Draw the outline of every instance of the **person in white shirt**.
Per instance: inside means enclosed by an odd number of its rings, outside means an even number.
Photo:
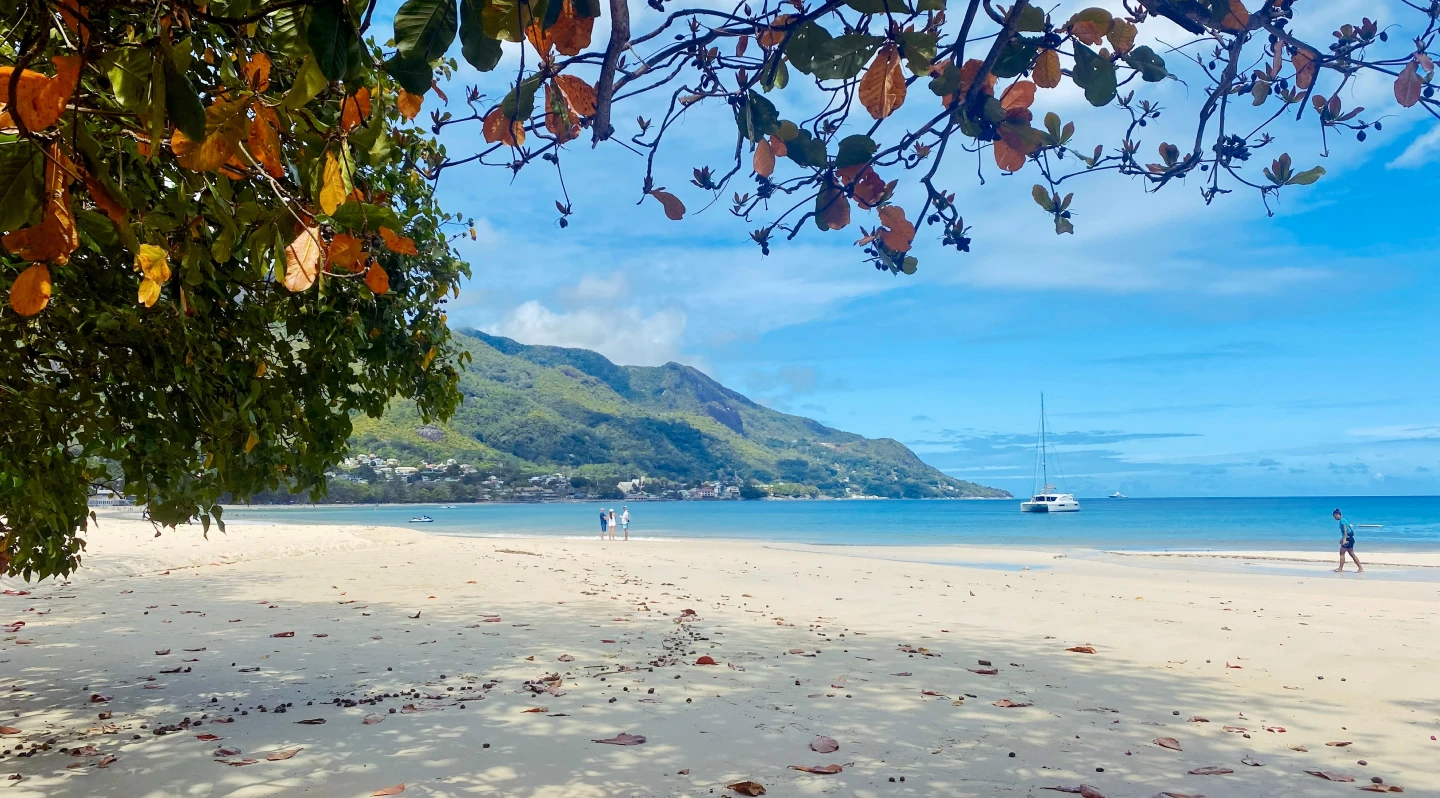
[[[608,512],[609,540],[615,540],[615,530],[618,525],[615,510],[611,507]]]
[[[621,526],[624,534],[624,540],[628,541],[628,529],[630,521],[630,515],[628,511],[628,506],[622,507],[622,513],[620,519]]]

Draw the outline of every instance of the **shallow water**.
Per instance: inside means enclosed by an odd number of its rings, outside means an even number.
[[[731,501],[631,503],[631,539],[726,538],[837,545],[1005,545],[1151,550],[1155,549],[1328,550],[1338,542],[1338,529],[1329,512],[1342,507],[1350,523],[1384,525],[1357,530],[1357,552],[1373,548],[1397,550],[1440,550],[1440,497],[1337,497],[1124,499],[1082,498],[1082,512],[1052,515],[1019,513],[1019,501]],[[226,520],[281,520],[289,522],[410,526],[411,517],[429,514],[435,522],[413,527],[434,534],[475,536],[598,537],[600,502],[546,504],[473,504],[444,509],[436,505],[341,505],[229,508]],[[607,502],[602,506],[620,511],[623,504]]]

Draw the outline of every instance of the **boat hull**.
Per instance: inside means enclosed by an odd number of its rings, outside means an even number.
[[[1038,513],[1047,513],[1078,512],[1080,509],[1078,502],[1021,502],[1021,512]]]

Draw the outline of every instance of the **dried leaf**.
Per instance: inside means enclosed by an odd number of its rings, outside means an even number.
[[[1391,785],[1372,783],[1361,786],[1357,788],[1362,791],[1392,793],[1401,793],[1405,792],[1404,788],[1397,785]]]
[[[1219,26],[1224,30],[1235,33],[1245,32],[1250,20],[1250,15],[1248,11],[1240,0],[1229,0],[1228,10]]]
[[[1152,741],[1156,745],[1165,748],[1178,751],[1182,750],[1178,740],[1171,737],[1157,737]]]
[[[406,786],[403,783],[372,792],[372,798],[378,798],[382,796],[392,796],[400,794],[404,792]]]
[[[1298,48],[1292,59],[1292,63],[1296,71],[1295,78],[1295,86],[1302,90],[1310,88],[1318,71],[1318,53],[1303,46]]]
[[[260,760],[246,758],[248,759],[230,760],[220,760],[223,764],[236,767],[250,765],[258,763]]]
[[[1204,766],[1186,771],[1191,775],[1224,775],[1234,773],[1233,769],[1219,766]]]
[[[277,179],[284,177],[285,173],[281,159],[281,147],[278,133],[279,123],[275,110],[258,104],[255,109],[255,118],[252,122],[247,137],[247,148],[266,173]]]
[[[811,766],[791,765],[787,767],[789,769],[816,774],[835,774],[843,772],[843,767],[838,764],[828,764],[830,765]]]
[[[894,43],[887,43],[877,53],[860,82],[858,92],[859,99],[875,120],[882,120],[888,117],[904,103],[906,96],[906,86],[899,53]]]
[[[756,174],[762,177],[768,178],[773,174],[775,165],[776,155],[772,147],[767,139],[762,138],[757,144],[752,160],[752,167]]]
[[[1001,699],[995,702],[991,702],[993,706],[1004,708],[1011,708],[1028,707],[1032,704],[1025,702],[1015,702],[1009,699]]]
[[[220,736],[208,733],[196,735],[196,739],[203,741],[217,741],[223,739]]]
[[[810,749],[818,753],[831,753],[837,751],[839,747],[838,742],[832,738],[827,736],[819,736],[809,744]]]
[[[321,265],[323,253],[323,245],[319,229],[315,227],[304,228],[285,251],[286,271],[283,282],[286,288],[293,292],[303,291],[311,287],[316,281]]]
[[[0,735],[14,735],[21,734],[22,730],[16,727],[6,726],[0,726]]]
[[[694,664],[697,665],[716,665],[718,664],[710,655],[703,655],[698,657]]]
[[[424,100],[424,94],[412,94],[403,89],[399,89],[396,105],[399,112],[404,119],[409,120],[413,120],[418,114],[422,108]]]
[[[348,132],[361,125],[369,118],[371,111],[371,94],[369,88],[363,86],[353,94],[343,99],[340,123],[340,127],[343,132]]]
[[[111,754],[107,754],[100,759],[96,764],[96,767],[101,768],[106,768],[110,765],[118,761],[118,756]]]
[[[295,722],[300,725],[322,725],[326,723],[326,719],[322,718],[314,718],[310,719],[306,719]]]
[[[246,83],[252,91],[259,93],[268,90],[269,80],[272,64],[268,56],[262,52],[257,52],[249,57],[242,67],[242,72]]]
[[[32,133],[41,132],[55,124],[63,113],[78,83],[82,61],[80,55],[58,55],[51,58],[56,72],[53,78],[31,70],[22,70],[16,89],[16,97],[12,99],[9,94],[10,83],[14,74],[14,66],[0,67],[0,105],[6,106],[7,113],[0,114],[1,127],[10,127],[9,112],[18,113],[19,118]]]
[[[1054,88],[1059,85],[1062,75],[1060,60],[1057,51],[1046,49],[1039,53],[1032,71],[1032,77],[1036,86],[1043,88]]]
[[[1092,654],[1098,653],[1094,646],[1088,645],[1084,645],[1080,646],[1076,646],[1065,649],[1070,652]]]
[[[1306,773],[1312,775],[1331,781],[1340,782],[1352,782],[1355,780],[1353,776],[1329,771],[1317,770],[1305,770]]]
[[[47,305],[52,292],[52,285],[48,266],[36,262],[24,270],[12,283],[9,300],[12,309],[22,317],[34,316],[43,310]],[[18,733],[18,730],[8,731],[12,727],[0,727],[0,733]]]
[[[418,250],[413,239],[399,235],[388,227],[381,227],[379,231],[384,244],[391,252],[404,255],[419,255]]]
[[[385,716],[378,714],[373,714],[373,713],[365,716],[362,722],[365,725],[374,725],[383,722]]]
[[[378,261],[372,261],[365,274],[365,283],[375,295],[383,295],[388,292],[390,287],[388,274]]]
[[[628,746],[644,744],[648,739],[642,735],[634,735],[622,732],[611,738],[601,739],[592,739],[592,742],[606,744]]]
[[[898,206],[888,205],[879,210],[879,216],[884,227],[879,235],[880,240],[890,250],[901,253],[909,251],[916,233],[916,227],[906,219],[904,210]]]
[[[545,88],[546,128],[563,143],[577,138],[581,128],[581,118],[595,115],[596,105],[595,89],[578,77],[562,74],[555,77]]]
[[[750,796],[761,796],[766,794],[766,788],[757,782],[747,780],[727,785],[727,788],[741,795]]]
[[[1118,53],[1128,53],[1132,49],[1138,33],[1137,26],[1125,19],[1116,18],[1112,23],[1107,37],[1114,51]]]
[[[850,223],[850,209],[849,202],[842,189],[832,183],[828,183],[818,194],[816,200],[816,224],[822,230],[837,230],[842,229]]]
[[[1026,158],[1025,154],[1014,149],[1002,139],[993,143],[994,156],[997,164],[1002,170],[1009,172],[1015,172],[1023,168]]]
[[[575,13],[573,0],[564,0],[559,17],[545,33],[550,42],[561,55],[576,56],[591,45],[594,17],[578,17]]]
[[[266,759],[270,761],[281,761],[291,759],[303,749],[303,746],[291,749],[283,750],[266,755]]]
[[[1398,75],[1394,84],[1394,94],[1398,103],[1403,107],[1408,108],[1414,106],[1420,99],[1424,84],[1418,74],[1418,62],[1412,59]]]
[[[662,189],[655,189],[648,193],[662,203],[666,217],[672,220],[682,220],[686,212],[685,205],[678,197]]]
[[[1332,741],[1326,743],[1327,746],[1332,747],[1346,747],[1354,744],[1350,741]]]
[[[498,105],[483,119],[482,132],[484,139],[487,143],[502,143],[513,147],[517,147],[524,143],[526,136],[522,120],[512,120],[506,116],[502,108]]]
[[[981,675],[998,675],[998,669],[994,668],[969,668],[968,671]]]
[[[1019,80],[1007,87],[1000,97],[1001,108],[1007,112],[1019,109],[1029,109],[1035,98],[1036,84],[1027,80]]]

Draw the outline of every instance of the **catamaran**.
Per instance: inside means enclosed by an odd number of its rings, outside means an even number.
[[[1048,466],[1049,457],[1046,433],[1047,426],[1042,393],[1041,400],[1040,427],[1037,444],[1037,476],[1042,487],[1037,491],[1033,492],[1030,500],[1021,502],[1020,508],[1022,512],[1050,513],[1061,512],[1076,512],[1080,510],[1080,506],[1073,494],[1060,492],[1058,487],[1049,483]]]

